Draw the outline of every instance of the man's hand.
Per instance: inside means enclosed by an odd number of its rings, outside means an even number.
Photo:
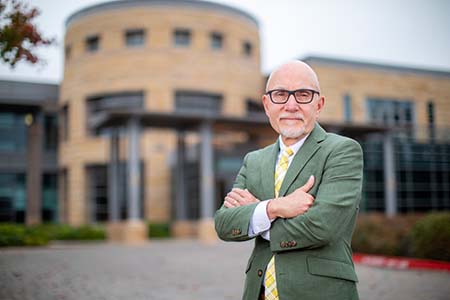
[[[306,184],[287,196],[270,200],[267,206],[267,211],[269,219],[274,219],[278,217],[285,218],[292,218],[305,213],[313,204],[314,198],[312,195],[308,194],[309,190],[313,187],[314,183],[314,176],[310,176]]]
[[[248,190],[245,190],[237,188],[233,188],[227,195],[225,198],[224,202],[224,206],[228,208],[230,208],[242,206],[250,204],[257,202],[261,202],[260,201],[252,195]]]

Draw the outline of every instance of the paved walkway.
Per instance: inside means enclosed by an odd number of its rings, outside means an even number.
[[[243,287],[244,267],[252,246],[251,242],[239,243],[219,243],[209,247],[190,240],[161,240],[152,242],[140,247],[124,246],[104,243],[94,244],[63,244],[42,248],[28,248],[0,249],[0,300],[54,300],[113,299],[128,300],[150,299],[155,300],[211,300],[240,299]],[[397,271],[380,269],[357,265],[357,272],[360,279],[359,288],[361,300],[448,300],[450,293],[450,273],[427,271]]]

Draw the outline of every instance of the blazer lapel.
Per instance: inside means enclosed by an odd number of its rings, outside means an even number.
[[[263,194],[265,195],[264,199],[270,199],[274,198],[274,181],[275,167],[276,161],[279,151],[279,143],[277,139],[277,142],[272,145],[269,151],[270,154],[266,156],[263,156],[263,160],[261,164],[261,181]]]
[[[280,189],[280,197],[285,195],[287,191],[302,170],[306,164],[314,155],[320,148],[320,142],[326,138],[326,132],[316,122],[315,127],[300,149],[296,154],[292,162],[289,167]]]

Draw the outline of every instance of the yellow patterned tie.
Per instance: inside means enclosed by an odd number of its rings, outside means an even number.
[[[265,290],[265,300],[279,300],[278,292],[276,284],[275,269],[275,260],[273,255],[269,262],[266,270],[264,282]],[[293,154],[293,150],[290,148],[285,148],[280,158],[276,167],[275,174],[275,182],[274,187],[275,193],[275,197],[278,198],[280,189],[288,168],[289,157]]]

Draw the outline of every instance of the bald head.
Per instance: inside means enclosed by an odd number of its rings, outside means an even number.
[[[291,61],[282,65],[273,71],[269,77],[266,86],[266,91],[279,88],[287,89],[291,89],[308,88],[316,90],[320,92],[320,87],[317,75],[311,67],[307,64],[301,61]],[[291,85],[289,87],[284,85]]]

